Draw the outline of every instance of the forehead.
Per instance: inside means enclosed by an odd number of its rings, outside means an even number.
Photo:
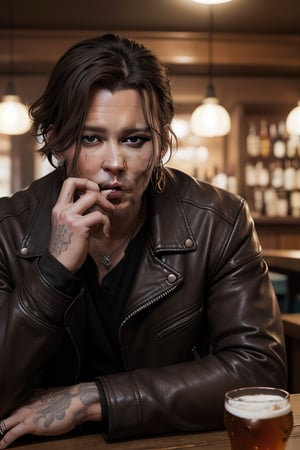
[[[125,109],[130,106],[141,110],[146,117],[147,121],[151,123],[152,122],[151,118],[158,118],[156,113],[157,111],[157,99],[152,97],[150,103],[148,92],[144,90],[141,92],[136,89],[131,89],[127,88],[114,91],[96,86],[91,89],[89,96],[88,111],[96,107],[108,108]]]
[[[87,114],[87,122],[92,121],[119,120],[124,119],[131,119],[145,122],[144,111],[141,97],[138,91],[133,89],[120,90],[112,92],[107,89],[94,88],[91,92],[89,98],[89,102]]]
[[[89,102],[88,106],[90,110],[92,107],[105,108],[122,108],[131,106],[135,108],[142,108],[142,100],[138,91],[134,89],[125,89],[114,91],[110,91],[109,89],[97,88],[92,88],[89,95]]]

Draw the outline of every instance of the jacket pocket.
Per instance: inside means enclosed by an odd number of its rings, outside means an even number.
[[[197,307],[193,306],[171,316],[158,323],[152,330],[154,335],[158,339],[162,339],[168,336],[178,332],[182,331],[186,328],[194,327],[197,323],[198,324],[202,316],[203,306]]]

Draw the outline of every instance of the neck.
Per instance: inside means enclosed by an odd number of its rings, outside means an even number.
[[[129,243],[134,237],[140,229],[146,217],[146,211],[144,202],[142,202],[133,220],[127,221],[127,224],[123,226],[124,233],[120,233],[119,220],[116,224],[115,233],[113,227],[109,239],[103,236],[99,237],[91,237],[91,245],[92,243],[91,251],[94,258],[98,262],[98,266],[101,272],[101,267],[108,271],[118,263],[122,258]]]

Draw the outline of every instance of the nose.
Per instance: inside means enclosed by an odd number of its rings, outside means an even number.
[[[107,146],[105,158],[103,164],[103,169],[110,172],[115,173],[125,170],[126,166],[126,164],[124,156],[121,149],[117,143],[107,143]]]

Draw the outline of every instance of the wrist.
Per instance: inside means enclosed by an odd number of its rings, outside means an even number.
[[[99,392],[96,383],[90,382],[92,383],[82,383],[78,385],[78,389],[77,396],[81,403],[82,415],[81,422],[95,421],[101,421],[102,417],[102,410],[100,400]]]

